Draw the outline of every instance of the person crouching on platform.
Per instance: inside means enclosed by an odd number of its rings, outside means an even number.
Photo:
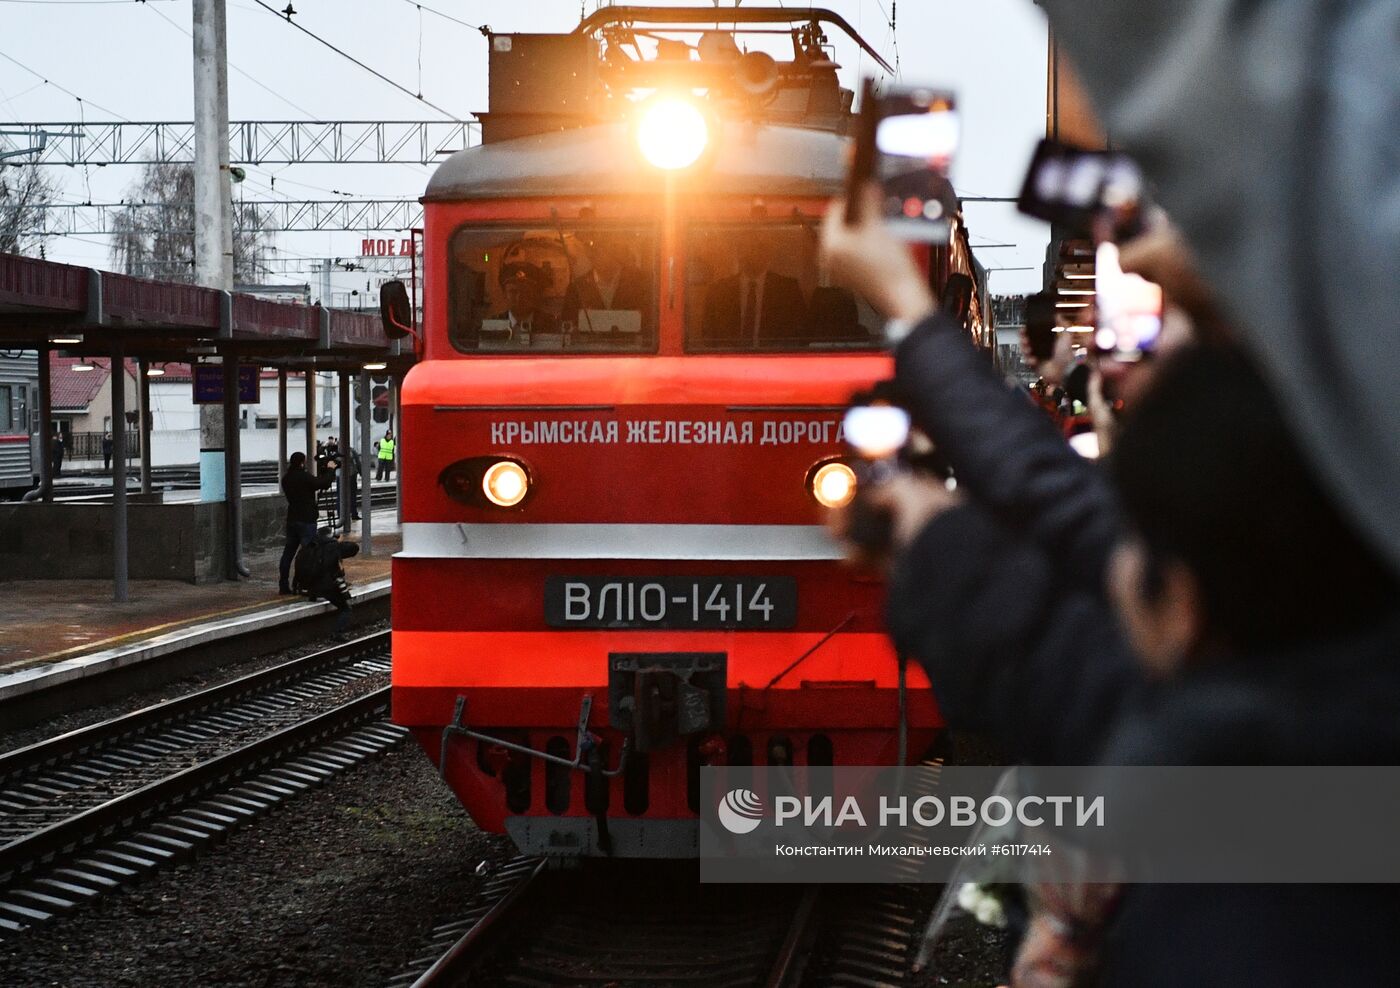
[[[306,470],[306,455],[299,450],[290,456],[287,469],[281,480],[281,488],[287,501],[284,548],[279,564],[279,595],[289,595],[294,592],[290,584],[290,573],[293,560],[300,548],[310,544],[316,536],[318,511],[316,492],[330,488],[335,480],[336,461],[328,459],[324,473],[314,476]]]

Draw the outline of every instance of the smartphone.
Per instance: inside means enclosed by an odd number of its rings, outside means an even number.
[[[858,455],[864,459],[874,461],[891,457],[904,447],[910,436],[911,420],[908,412],[896,406],[887,404],[861,404],[852,406],[846,411],[843,421],[843,434],[846,441]]]
[[[876,508],[869,503],[867,492],[886,482],[906,468],[899,462],[898,456],[909,440],[911,425],[910,416],[904,409],[885,403],[852,404],[845,414],[843,421],[843,437],[858,457],[851,465],[857,480],[855,495],[848,507],[846,536],[853,543],[877,555],[887,552],[892,542],[892,518],[888,512]]]
[[[870,78],[863,83],[861,109],[856,128],[856,142],[848,181],[847,222],[857,222],[860,203],[858,192],[871,179],[878,181],[882,190],[882,215],[897,235],[912,241],[947,243],[958,204],[948,174],[960,137],[960,123],[952,93],[928,87],[895,87],[879,92]]]
[[[1099,353],[1121,361],[1137,361],[1156,350],[1162,329],[1163,295],[1160,286],[1135,274],[1124,273],[1121,268],[1119,250],[1116,243],[1105,241],[1099,245],[1096,255],[1096,294],[1095,305],[1097,312],[1094,340],[1095,348]]]
[[[1018,209],[1023,213],[1064,227],[1070,237],[1121,242],[1141,233],[1146,205],[1145,180],[1140,168],[1131,157],[1116,151],[1082,149],[1049,140],[1042,140],[1036,150],[1018,198]]]

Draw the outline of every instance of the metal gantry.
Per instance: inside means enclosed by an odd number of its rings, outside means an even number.
[[[229,124],[230,161],[237,164],[266,165],[313,163],[387,163],[431,165],[447,154],[479,143],[480,129],[476,121],[236,121]],[[23,150],[31,153],[11,159],[47,165],[96,166],[191,162],[194,155],[194,125],[189,122],[126,122],[0,123],[0,155]]]
[[[418,201],[407,199],[337,199],[333,200],[282,200],[234,201],[240,224],[268,232],[365,232],[406,231],[423,226],[423,207]],[[177,210],[189,211],[189,203],[65,203],[35,204],[25,216],[26,228],[21,233],[35,235],[101,235],[121,232],[120,220],[130,212],[153,213]],[[253,211],[257,223],[250,223],[246,211]]]

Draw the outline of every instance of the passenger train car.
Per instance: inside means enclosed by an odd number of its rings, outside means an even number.
[[[901,667],[882,631],[880,582],[846,566],[822,524],[826,508],[851,492],[839,422],[852,394],[891,374],[878,317],[863,300],[827,282],[817,262],[818,225],[830,199],[842,192],[852,94],[839,86],[823,31],[846,25],[825,12],[752,9],[677,8],[604,7],[570,35],[489,35],[491,112],[483,114],[483,145],[455,153],[438,168],[425,193],[424,321],[403,390],[403,547],[393,560],[393,720],[410,728],[475,821],[532,854],[690,857],[698,852],[698,769],[709,764],[885,764],[921,756],[942,724],[921,670]],[[936,289],[956,270],[978,280],[959,220],[949,246],[915,248]],[[791,60],[740,50],[729,25],[791,34]],[[966,324],[983,346],[993,339],[974,291]]]
[[[38,451],[38,359],[36,351],[16,350],[0,350],[0,499],[10,499],[20,496],[37,485],[39,476]]]

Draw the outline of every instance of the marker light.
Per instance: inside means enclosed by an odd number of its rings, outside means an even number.
[[[813,496],[823,506],[829,508],[839,508],[848,505],[855,496],[857,482],[855,474],[851,467],[841,462],[829,462],[817,469],[811,478],[811,488]]]
[[[677,170],[687,168],[698,160],[708,144],[709,127],[705,117],[692,102],[675,98],[660,98],[649,101],[643,110],[637,127],[637,141],[643,157],[655,167],[665,170]]]
[[[484,494],[493,504],[503,507],[513,507],[523,500],[529,488],[529,479],[525,470],[520,464],[513,461],[503,460],[492,464],[483,475],[482,486]]]

